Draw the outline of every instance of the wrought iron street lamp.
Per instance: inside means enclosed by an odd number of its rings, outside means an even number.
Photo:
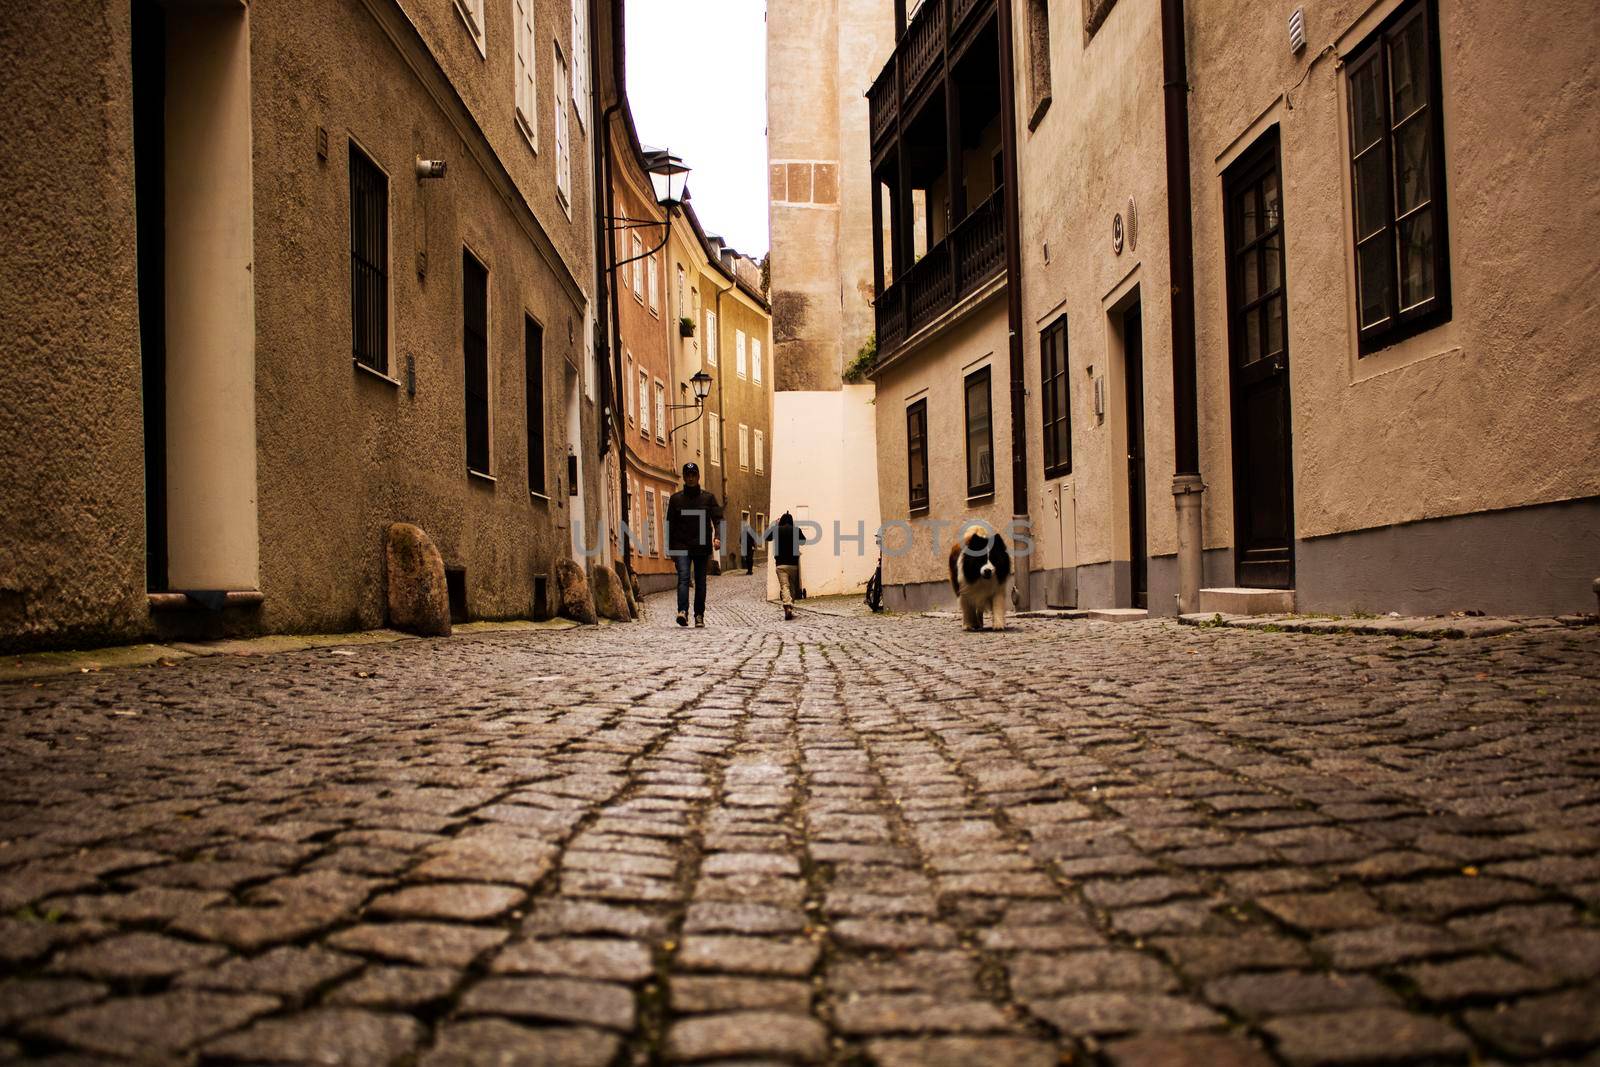
[[[694,417],[672,428],[669,436],[699,420],[704,414],[703,405],[710,392],[713,379],[704,369],[697,371],[689,380],[689,386],[693,389],[694,403],[668,405],[669,410],[688,409],[696,409],[697,413]]]

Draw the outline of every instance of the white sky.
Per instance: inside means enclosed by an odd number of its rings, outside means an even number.
[[[687,180],[697,214],[708,233],[717,234],[741,252],[758,259],[768,251],[765,54],[765,0],[628,0],[625,7],[627,80],[629,97],[640,139],[646,146],[669,149],[692,168]]]

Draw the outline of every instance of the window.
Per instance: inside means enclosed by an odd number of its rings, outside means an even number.
[[[1029,98],[1030,128],[1036,125],[1047,109],[1051,100],[1051,66],[1049,20],[1049,0],[1027,0],[1027,23],[1029,66]]]
[[[927,399],[921,399],[910,405],[906,411],[907,429],[909,508],[913,512],[927,509],[929,505],[929,491],[927,437]]]
[[[1070,474],[1072,469],[1070,396],[1067,321],[1063,315],[1041,333],[1040,348],[1044,477],[1052,478]]]
[[[967,376],[964,385],[965,403],[967,474],[967,493],[970,498],[994,493],[994,483],[990,393],[990,367],[984,367]]]
[[[1264,360],[1276,360],[1286,352],[1284,261],[1282,202],[1275,136],[1270,136],[1240,159],[1226,174],[1227,219],[1229,330],[1235,366],[1243,368]]]
[[[744,330],[736,330],[736,374],[739,379],[745,379],[748,373],[747,368],[747,338]]]
[[[528,482],[530,492],[542,495],[546,493],[546,459],[545,408],[542,327],[530,316],[525,316],[525,362]]]
[[[481,55],[486,56],[484,26],[485,28],[484,0],[456,0],[455,5]]]
[[[708,308],[705,313],[705,357],[708,364],[715,367],[718,363],[717,328],[716,313]]]
[[[647,260],[648,298],[648,305],[653,314],[657,312],[659,303],[658,294],[658,266],[656,257],[652,255]]]
[[[571,210],[571,164],[569,118],[569,87],[567,66],[559,45],[554,47],[554,87],[556,188],[558,200],[564,210]]]
[[[643,553],[647,555],[653,555],[657,553],[655,536],[656,522],[656,496],[653,489],[645,489],[645,522],[643,534]]]
[[[754,432],[754,471],[759,474],[764,472],[764,431],[757,428]]]
[[[687,311],[685,303],[685,271],[682,265],[677,265],[676,270],[676,306],[677,314],[681,317],[687,316]]]
[[[488,271],[468,250],[463,250],[463,348],[465,368],[466,436],[468,471],[488,475],[490,468],[489,387],[488,360]]]
[[[751,369],[753,381],[759,385],[763,380],[763,369],[764,365],[761,340],[752,338]]]
[[[707,414],[709,442],[709,462],[713,465],[721,466],[722,454],[721,419],[717,413],[712,412]]]
[[[755,528],[758,540],[764,536],[767,531],[767,527],[764,513],[757,512],[755,520]]]
[[[1448,262],[1441,93],[1438,71],[1438,31],[1432,2],[1415,0],[1397,11],[1346,63],[1360,352],[1365,354],[1448,321],[1451,315]]]
[[[739,452],[739,466],[741,470],[749,471],[749,427],[745,424],[740,424],[738,430]]]
[[[357,364],[382,374],[388,373],[389,321],[389,203],[388,180],[383,171],[352,142],[349,148],[352,347],[353,358]]]
[[[667,433],[665,386],[658,378],[655,382],[655,402],[656,436],[658,441],[665,442]]]
[[[534,31],[534,0],[513,0],[515,39],[515,116],[517,124],[530,144],[537,150],[538,141],[536,75],[536,39]]]
[[[650,383],[648,373],[641,368],[638,379],[638,422],[641,436],[648,438],[650,434]]]
[[[642,258],[643,254],[643,246],[640,238],[636,233],[632,238],[632,260],[633,274],[632,278],[633,292],[636,299],[643,303],[644,283],[644,274]]]
[[[588,0],[573,0],[571,7],[572,28],[571,33],[571,46],[573,57],[571,88],[574,110],[580,130],[587,128],[589,93],[587,80],[589,61],[588,22]]]
[[[625,408],[628,420],[630,423],[635,421],[635,403],[631,389],[627,388],[627,383],[633,381],[634,371],[634,362],[630,351],[625,357],[625,372],[626,376],[623,380],[623,386],[621,390],[625,398]]]

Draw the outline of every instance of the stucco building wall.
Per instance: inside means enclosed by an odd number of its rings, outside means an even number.
[[[0,5],[0,40],[13,43],[0,70],[0,138],[8,163],[0,169],[0,203],[5,204],[6,240],[0,243],[0,330],[7,339],[7,371],[0,378],[0,645],[111,641],[140,633],[146,620],[143,458],[130,99],[130,21],[128,5],[20,2]],[[50,48],[21,46],[48,40]]]
[[[573,218],[537,203],[553,183],[508,151],[505,158],[479,137],[513,111],[508,2],[490,1],[490,54],[508,67],[463,72],[452,86],[401,9],[385,0],[332,6],[300,0],[237,11],[249,32],[251,278],[255,441],[250,455],[234,457],[256,500],[261,606],[212,616],[195,611],[153,615],[146,595],[144,458],[133,200],[130,36],[127,4],[8,12],[7,40],[52,40],[52,49],[17,48],[16,57],[50,57],[8,66],[7,147],[32,141],[6,179],[40,168],[24,188],[0,190],[6,204],[39,204],[4,254],[6,324],[29,345],[4,386],[8,446],[0,598],[0,643],[37,645],[124,639],[177,630],[294,631],[380,625],[384,616],[383,534],[392,521],[416,522],[437,542],[448,567],[464,568],[467,611],[483,618],[536,613],[535,584],[570,547],[575,508],[596,528],[599,499],[585,316],[591,254],[587,149],[573,122]],[[388,173],[390,352],[383,377],[357,368],[351,359],[350,141]],[[466,473],[462,290],[462,248],[468,247],[489,269],[490,480]],[[526,315],[543,327],[546,494],[529,493],[523,328]],[[447,161],[446,178],[419,182],[412,172],[417,156]],[[545,57],[540,103],[552,147],[554,91]],[[581,457],[581,496],[568,496],[568,445]],[[567,37],[569,18],[544,17],[540,31]],[[476,94],[482,107],[470,113],[459,102]],[[169,293],[168,308],[185,304],[182,289]]]
[[[1127,472],[1126,383],[1118,325],[1114,318],[1136,296],[1142,312],[1147,539],[1152,557],[1176,553],[1176,533],[1170,485],[1174,461],[1171,397],[1170,282],[1166,220],[1159,0],[1119,0],[1091,38],[1085,32],[1082,4],[1050,4],[1051,103],[1031,130],[1028,82],[1031,47],[1025,18],[1014,22],[1017,85],[1024,362],[1030,511],[1041,530],[1046,520],[1040,347],[1042,330],[1066,315],[1073,469],[1055,481],[1075,504],[1064,516],[1075,551],[1065,566],[1125,569],[1130,555]],[[1114,606],[1119,590],[1112,582],[1082,582],[1077,607]],[[1131,198],[1138,216],[1137,236],[1115,251],[1112,238],[1114,216],[1128,216]],[[1150,603],[1159,609],[1159,596],[1153,567]],[[1102,399],[1100,416],[1094,410],[1097,385]]]

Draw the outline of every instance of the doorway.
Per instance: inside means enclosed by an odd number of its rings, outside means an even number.
[[[1143,373],[1142,320],[1140,299],[1136,296],[1121,314],[1126,415],[1129,543],[1131,602],[1134,608],[1148,608],[1147,509],[1145,474],[1145,433]]]
[[[1244,587],[1288,589],[1293,587],[1293,504],[1282,192],[1278,135],[1275,128],[1244,154],[1224,175],[1228,277],[1231,412],[1237,585]]]

